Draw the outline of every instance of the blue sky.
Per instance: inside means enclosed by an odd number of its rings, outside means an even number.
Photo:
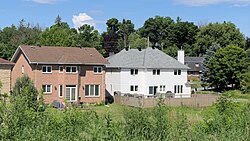
[[[93,25],[101,32],[106,30],[106,21],[109,19],[114,17],[120,20],[124,19],[131,19],[137,29],[142,26],[145,20],[156,15],[165,16],[169,16],[174,20],[178,15],[184,21],[194,22],[196,24],[205,24],[211,22],[217,22],[230,21],[236,24],[236,25],[244,35],[250,37],[250,0],[1,0],[0,9],[0,27],[1,29],[12,24],[17,25],[22,18],[27,22],[34,24],[38,23],[43,28],[47,27],[52,25],[57,15],[61,16],[63,21],[65,21],[72,27],[77,27],[86,23]]]

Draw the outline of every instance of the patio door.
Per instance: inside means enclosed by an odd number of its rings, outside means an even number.
[[[66,85],[66,100],[71,102],[75,102],[76,100],[76,85]]]

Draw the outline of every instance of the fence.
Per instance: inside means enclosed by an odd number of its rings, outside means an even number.
[[[190,97],[192,98],[164,98],[163,101],[165,105],[172,106],[183,106],[200,107],[205,107],[210,106],[214,103],[215,103],[218,98],[218,95],[208,94],[194,94]],[[146,98],[142,96],[125,96],[115,95],[114,98],[114,102],[117,103],[135,107],[156,107],[159,102],[159,98],[151,97],[153,98]]]

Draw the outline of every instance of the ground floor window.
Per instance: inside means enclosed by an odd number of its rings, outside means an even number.
[[[88,96],[90,97],[95,96],[100,96],[100,85],[85,85],[85,96],[89,97]]]
[[[67,101],[76,101],[76,93],[77,95],[76,91],[77,93],[76,89],[76,85],[66,85],[66,92],[65,97]]]
[[[161,92],[165,92],[166,86],[164,85],[160,85],[160,90]]]
[[[59,97],[63,97],[63,85],[59,85]]]
[[[149,94],[151,94],[155,95],[157,92],[158,86],[149,86]]]
[[[183,93],[183,85],[174,85],[174,93]]]
[[[130,87],[130,91],[138,91],[138,85],[131,85]]]
[[[52,85],[42,85],[43,93],[52,93]]]

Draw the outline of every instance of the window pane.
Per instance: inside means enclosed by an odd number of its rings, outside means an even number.
[[[153,94],[153,87],[151,85],[149,88],[149,94]]]
[[[66,100],[70,100],[70,88],[66,88]]]
[[[177,93],[177,89],[176,91],[177,87],[176,84],[175,86],[174,84],[174,93]]]
[[[52,72],[52,67],[47,67],[47,72]]]
[[[51,92],[51,85],[47,85],[47,92]]]
[[[66,72],[71,72],[71,67],[66,67]]]
[[[134,86],[131,85],[130,87],[130,91],[134,91]]]
[[[90,85],[90,96],[94,96],[94,85]]]
[[[42,72],[46,72],[46,67],[42,67]]]
[[[135,74],[138,74],[138,69],[135,69]]]
[[[74,98],[76,98],[75,94],[76,96],[76,88],[71,88],[71,100],[73,101],[77,100]]]
[[[97,73],[98,71],[97,67],[94,67],[94,72]]]
[[[165,91],[165,85],[163,85],[163,91]]]
[[[157,75],[160,75],[160,70],[157,70]]]
[[[85,85],[85,96],[89,96],[89,85]]]
[[[183,86],[181,84],[180,93],[183,93]]]
[[[42,85],[43,91],[44,92],[46,92],[46,85]]]
[[[156,70],[153,70],[153,75],[157,74],[156,73]]]
[[[95,96],[99,96],[99,85],[95,85]]]
[[[72,67],[72,72],[76,72],[76,67]]]
[[[135,89],[135,91],[138,91],[138,86],[136,84]]]
[[[134,69],[131,69],[130,72],[132,76],[134,73]]]
[[[181,75],[181,70],[178,70],[178,75]]]
[[[63,67],[59,67],[60,72],[63,72]]]
[[[101,73],[102,72],[102,68],[100,67],[98,67],[98,73]]]
[[[174,75],[177,75],[177,70],[174,70]]]
[[[62,97],[63,96],[62,91],[63,93],[63,89],[62,85],[59,85],[59,96]]]

